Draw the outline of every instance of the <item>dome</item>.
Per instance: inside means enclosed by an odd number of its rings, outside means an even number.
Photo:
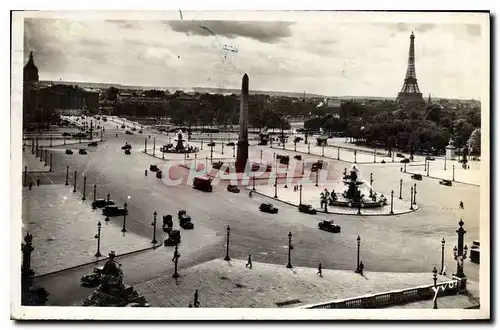
[[[30,52],[29,59],[23,70],[23,81],[26,82],[38,82],[39,80],[38,69],[35,64],[33,58],[33,52]]]

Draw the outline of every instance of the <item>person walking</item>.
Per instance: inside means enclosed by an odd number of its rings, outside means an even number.
[[[359,274],[362,275],[363,275],[363,272],[364,266],[362,262],[360,262],[359,267]]]
[[[194,307],[199,307],[200,304],[198,300],[198,289],[196,289],[194,295]]]
[[[318,266],[318,270],[317,275],[320,275],[318,276],[322,277],[322,266],[321,261]]]
[[[147,176],[148,170],[146,169],[144,173],[145,173],[145,176]]]
[[[246,266],[247,268],[252,269],[252,263],[251,256],[249,253],[248,260]]]

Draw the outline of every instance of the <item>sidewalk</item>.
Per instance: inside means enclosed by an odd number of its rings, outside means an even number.
[[[323,210],[320,203],[320,193],[326,188],[331,192],[333,188],[337,194],[342,192],[345,186],[342,181],[330,181],[326,184],[319,183],[317,188],[313,182],[303,186],[302,191],[302,204],[310,204],[319,211]],[[288,183],[288,188],[284,188],[284,184],[279,184],[277,191],[278,200],[295,206],[299,206],[300,192],[293,192],[293,184]],[[394,191],[393,209],[394,215],[408,213],[418,209],[418,205],[413,206],[414,210],[410,210],[410,202],[404,199],[410,196],[403,196],[403,200],[399,200],[398,191]],[[362,215],[389,215],[390,209],[390,192],[382,192],[388,200],[388,205],[377,208],[367,208],[361,209]],[[328,205],[328,213],[350,215],[357,215],[358,208],[352,208],[333,206]],[[259,185],[254,192],[274,199],[275,189],[273,186],[265,185]],[[247,189],[251,190],[252,186],[248,186]],[[375,191],[380,195],[381,191]]]
[[[49,166],[44,166],[44,161],[40,161],[40,160],[39,156],[37,159],[36,154],[36,150],[34,154],[31,153],[31,148],[27,146],[22,154],[23,158],[22,159],[23,163],[22,168],[23,173],[26,165],[27,167],[28,172],[49,172]],[[47,165],[49,165],[49,159],[47,159]],[[39,150],[39,154],[40,156],[40,152]],[[45,157],[45,155],[42,156]]]
[[[94,237],[97,233],[97,222],[102,222],[101,239],[101,259],[105,258],[112,249],[119,255],[152,246],[150,239],[128,232],[124,234],[119,226],[106,222],[101,209],[92,210],[91,206],[92,196],[92,190],[88,195],[86,201],[82,201],[81,193],[72,193],[72,186],[58,185],[41,185],[30,190],[23,188],[22,216],[23,224],[23,238],[28,230],[33,236],[33,242],[34,250],[32,256],[32,266],[37,276],[59,270],[98,260],[95,256],[97,249],[97,241]]]
[[[317,268],[296,267],[289,269],[282,265],[253,262],[253,269],[245,268],[246,261],[233,259],[229,263],[219,258],[211,261],[182,270],[177,285],[170,274],[133,286],[142,295],[155,307],[186,307],[193,302],[194,289],[198,289],[200,307],[239,308],[294,308],[306,305],[379,293],[424,285],[432,284],[432,273],[390,273],[366,272],[362,276],[351,271],[323,269],[323,277],[316,276]],[[443,276],[438,276],[438,283],[449,279]]]
[[[461,163],[454,161],[446,160],[446,170],[444,170],[444,159],[436,159],[437,160],[427,162],[430,164],[429,171],[429,177],[441,180],[445,179],[468,184],[479,186],[483,175],[481,173],[481,162],[475,161],[469,161],[470,169],[463,169]],[[423,163],[420,165],[415,165],[407,166],[407,173],[412,174],[420,174],[425,177],[427,177],[427,170]],[[454,176],[453,173],[453,165],[455,165]]]

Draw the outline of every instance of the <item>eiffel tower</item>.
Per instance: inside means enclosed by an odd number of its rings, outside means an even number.
[[[415,37],[412,30],[410,38],[410,46],[409,51],[408,66],[406,75],[403,86],[396,99],[397,103],[424,103],[422,93],[420,93],[417,81],[415,69],[415,62],[414,41]]]

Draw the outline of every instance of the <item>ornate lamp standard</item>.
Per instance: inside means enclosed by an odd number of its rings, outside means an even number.
[[[441,271],[438,273],[441,275],[446,275],[444,269],[444,255],[445,243],[445,239],[443,238],[441,242],[442,246],[442,255],[441,262],[442,260]]]
[[[156,229],[157,217],[157,213],[158,212],[154,211],[153,216],[153,222],[151,224],[153,227],[153,238],[151,242],[153,244],[157,244],[156,235]]]
[[[23,186],[27,186],[27,166],[25,166],[24,169],[24,182]]]
[[[410,202],[410,210],[414,210],[413,205],[413,187],[411,187]]]
[[[402,187],[403,181],[404,180],[400,179],[400,192],[399,197],[400,201],[402,198]]]
[[[233,159],[235,156],[235,146],[233,146]]]
[[[176,279],[179,277],[178,270],[177,272],[178,264],[178,260],[180,257],[181,256],[178,251],[178,245],[176,244],[174,252],[174,255],[172,260],[174,263],[174,273],[172,277]]]
[[[96,251],[95,257],[101,257],[100,248],[101,229],[102,224],[101,224],[100,220],[97,225],[97,234],[95,235],[95,239],[97,239],[97,253]]]
[[[340,147],[338,147],[337,158],[337,160],[341,159],[339,157],[340,151]]]
[[[144,154],[145,153],[147,153],[147,138],[145,137]]]
[[[446,163],[447,159],[445,154],[444,163],[444,170],[446,171],[447,170],[446,165]]]
[[[226,255],[224,259],[225,261],[229,261],[231,260],[229,256],[229,243],[230,233],[230,229],[229,224],[226,229]]]
[[[395,191],[391,190],[391,207],[390,214],[394,214],[393,209],[393,202],[394,192]]]
[[[453,163],[452,170],[453,170],[452,175],[452,181],[456,180],[455,179],[455,166]]]
[[[127,208],[127,204],[125,201],[124,205],[123,222],[123,226],[121,232],[125,233],[126,231],[127,233],[126,226],[126,222]]]
[[[52,172],[53,171],[52,164],[52,153],[50,153],[49,157],[50,161],[49,166],[50,164],[49,172]]]
[[[292,246],[291,242],[292,238],[292,234],[293,233],[289,232],[288,237],[288,262],[286,267],[290,269],[293,267],[291,263],[291,252]]]
[[[76,181],[77,171],[74,171],[74,186],[73,193],[77,192],[76,191]]]
[[[96,198],[96,192],[97,186],[98,185],[94,184],[93,189],[93,200],[94,204],[93,202],[92,207],[94,209],[96,209],[96,204],[95,206]]]
[[[156,139],[154,136],[153,145],[153,156],[155,156],[155,139]]]
[[[416,183],[414,184],[413,195],[413,204],[416,205],[416,193],[417,195]]]
[[[453,249],[454,257],[454,258],[457,262],[457,269],[455,276],[459,278],[464,278],[466,277],[463,271],[463,263],[467,256],[468,248],[466,244],[464,247],[464,236],[466,232],[463,228],[464,223],[462,219],[461,219],[459,223],[459,227],[456,231],[458,235],[458,249],[456,245]]]
[[[255,172],[253,172],[253,189],[251,189],[255,191],[256,190],[255,185],[256,176],[255,178]]]
[[[357,163],[357,149],[355,149],[354,152],[354,163]]]
[[[356,271],[354,272],[359,273],[360,271],[359,267],[360,261],[360,245],[361,239],[359,235],[358,236],[356,240],[357,240],[357,264]]]
[[[433,309],[438,309],[437,304],[437,274],[437,270],[435,266],[434,267],[432,272],[433,272],[434,289],[435,287],[436,296],[435,296]]]
[[[85,175],[83,181],[83,195],[82,200],[85,201],[86,199],[85,194],[86,196],[86,183],[87,179]]]
[[[299,205],[302,205],[302,184],[300,184],[299,187]]]
[[[277,186],[278,180],[278,174],[276,173],[275,179],[275,183],[274,185],[275,189],[275,193],[274,198],[275,198],[279,197],[277,195],[277,188],[278,184]]]

